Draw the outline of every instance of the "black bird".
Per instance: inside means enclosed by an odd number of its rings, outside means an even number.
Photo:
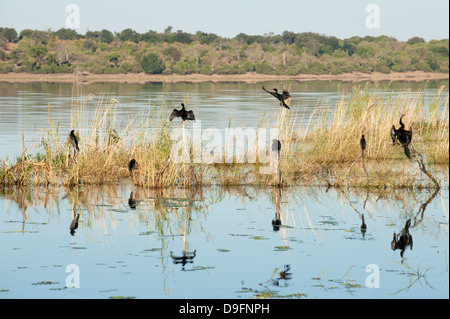
[[[182,108],[180,109],[182,110],[173,109],[173,110],[170,116],[170,121],[180,116],[183,122],[187,120],[194,120],[195,122],[195,117],[193,112],[192,110],[188,111],[185,108],[185,107],[184,103],[181,103]]]
[[[409,145],[411,143],[412,137],[412,129],[408,130],[405,129],[405,125],[402,121],[403,116],[404,118],[404,113],[400,118],[399,122],[400,126],[398,130],[397,131],[397,139],[402,147],[404,148],[405,155],[410,159],[411,158],[410,154]]]
[[[131,178],[133,175],[133,170],[136,170],[136,161],[137,160],[133,159],[128,163],[128,169],[130,173]]]
[[[277,139],[273,139],[271,148],[273,152],[276,152],[279,156],[279,154],[281,150],[281,142]]]
[[[286,103],[285,101],[289,99],[291,96],[291,95],[287,90],[283,90],[282,94],[278,93],[278,91],[275,87],[273,90],[274,90],[273,92],[266,90],[263,86],[262,89],[272,95],[280,101],[280,106],[282,106],[288,109],[290,109],[290,108]]]
[[[74,148],[74,150],[79,151],[78,142],[78,140],[74,132],[74,130],[71,130],[69,138],[71,143]]]
[[[364,157],[364,152],[366,148],[367,143],[366,142],[364,135],[363,134],[360,140],[360,145],[362,152],[362,157]]]
[[[398,141],[400,145],[404,148],[404,152],[406,156],[407,156],[409,160],[411,157],[409,147],[410,142],[411,144],[412,136],[412,128],[409,129],[411,130],[406,130],[405,127],[404,122],[403,124],[402,119],[405,115],[403,114],[400,118],[399,122],[400,126],[397,130],[394,125],[392,127],[390,132],[391,138],[394,144]]]
[[[397,140],[398,130],[396,130],[395,125],[392,125],[390,133],[391,138],[393,142],[393,145],[395,145]]]

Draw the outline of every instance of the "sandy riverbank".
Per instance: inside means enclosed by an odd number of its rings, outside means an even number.
[[[0,81],[5,82],[19,83],[34,82],[78,82],[82,83],[99,82],[138,83],[153,82],[241,82],[254,83],[270,81],[328,81],[335,80],[352,82],[371,81],[375,82],[382,81],[420,81],[444,79],[449,79],[449,73],[431,73],[416,71],[415,72],[393,73],[386,74],[382,73],[347,73],[335,75],[325,74],[320,75],[304,74],[295,76],[279,75],[268,75],[251,73],[236,75],[206,75],[200,74],[178,75],[153,75],[141,73],[137,74],[85,74],[81,75],[69,74],[46,74],[14,73],[0,74]]]

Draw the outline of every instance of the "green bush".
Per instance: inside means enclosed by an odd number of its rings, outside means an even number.
[[[0,63],[0,73],[3,74],[8,73],[13,71],[13,63]]]
[[[264,74],[274,74],[274,70],[273,69],[266,60],[261,63],[256,63],[255,66],[255,70],[257,73]]]
[[[388,66],[388,62],[386,60],[382,60],[377,63],[376,64],[374,68],[376,72],[386,73],[386,74],[390,72],[390,70]]]
[[[141,66],[144,72],[150,74],[160,74],[162,73],[164,69],[164,65],[162,61],[159,57],[159,56],[153,53],[152,53],[145,55],[141,58],[140,63]]]
[[[203,66],[201,67],[199,72],[200,74],[211,75],[213,73],[209,64],[205,65],[201,65]]]
[[[232,74],[238,74],[240,73],[239,68],[237,65],[218,65],[217,67],[216,65],[215,72],[217,74],[221,74],[225,75],[227,74],[231,75]]]
[[[245,61],[241,62],[240,69],[242,73],[253,72],[255,71],[255,68],[254,64],[247,60],[243,60]]]

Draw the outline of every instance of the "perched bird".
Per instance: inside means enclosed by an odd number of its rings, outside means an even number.
[[[411,158],[410,154],[409,145],[411,143],[412,137],[412,129],[408,130],[405,129],[405,125],[402,121],[403,116],[404,118],[404,113],[400,118],[399,122],[400,126],[398,130],[397,131],[397,139],[402,147],[404,148],[405,155],[410,159]]]
[[[364,135],[363,134],[360,140],[360,145],[362,152],[362,157],[364,157],[364,152],[366,148],[367,143],[366,142]]]
[[[74,150],[79,151],[78,142],[78,140],[74,132],[74,130],[71,130],[69,138],[71,143],[74,148]]]
[[[392,125],[390,132],[390,135],[393,142],[393,145],[395,145],[397,140],[398,131],[396,130],[395,125]]]
[[[286,101],[290,99],[291,95],[287,90],[283,90],[282,94],[278,93],[278,91],[275,87],[273,90],[275,90],[272,92],[265,89],[263,85],[262,89],[272,95],[280,101],[280,106],[282,106],[288,109],[290,109],[290,108],[286,103]]]
[[[136,165],[137,163],[135,159],[131,159],[129,163],[128,164],[128,169],[130,173],[131,178],[133,175],[133,170],[136,170]]]
[[[277,139],[273,139],[271,148],[273,152],[276,152],[279,156],[279,154],[281,150],[281,142]]]
[[[181,103],[181,110],[173,109],[173,110],[170,116],[170,121],[180,116],[183,122],[187,120],[194,120],[195,122],[195,117],[193,112],[192,110],[188,111],[185,108],[185,107],[184,103]]]
[[[391,138],[394,144],[394,146],[397,141],[404,149],[404,153],[410,160],[411,156],[409,148],[409,144],[411,143],[412,137],[412,128],[409,129],[411,130],[406,130],[405,127],[404,122],[403,124],[402,119],[405,115],[403,114],[400,118],[399,122],[400,126],[397,130],[394,125],[392,127],[390,132]]]

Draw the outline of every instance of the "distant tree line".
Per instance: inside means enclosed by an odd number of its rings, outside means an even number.
[[[282,34],[249,35],[241,33],[232,38],[221,37],[215,34],[199,31],[193,34],[180,30],[174,31],[170,25],[162,32],[150,31],[143,33],[139,33],[129,28],[119,32],[112,32],[108,30],[88,31],[83,35],[71,29],[62,28],[56,31],[48,31],[26,29],[18,33],[14,28],[0,28],[0,73],[14,72],[55,73],[89,72],[99,74],[139,73],[143,72],[151,74],[243,74],[249,72],[265,74],[295,75],[302,74],[337,74],[349,72],[401,72],[418,71],[449,73],[449,39],[426,41],[419,37],[414,37],[405,42],[386,36],[357,36],[345,39],[309,32],[297,33],[285,30]]]

